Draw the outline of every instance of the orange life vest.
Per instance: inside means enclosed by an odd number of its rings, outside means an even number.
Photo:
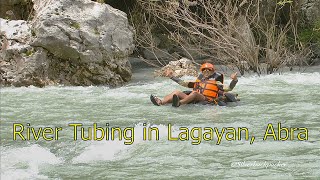
[[[194,85],[193,90],[198,92],[203,95],[209,100],[207,101],[213,101],[218,97],[218,93],[219,89],[216,80],[202,80],[197,79]]]

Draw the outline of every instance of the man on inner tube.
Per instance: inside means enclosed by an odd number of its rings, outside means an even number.
[[[178,90],[174,91],[166,96],[162,100],[152,95],[150,97],[152,101],[155,105],[162,105],[173,102],[171,106],[178,107],[182,104],[195,103],[209,104],[213,104],[226,105],[225,100],[230,94],[224,92],[230,91],[234,88],[238,81],[237,77],[237,73],[233,73],[231,76],[232,80],[229,86],[223,86],[223,74],[216,72],[213,64],[209,63],[203,63],[200,69],[201,72],[195,82],[184,81],[174,76],[172,71],[167,71],[166,74],[171,79],[181,85],[185,87],[193,88],[193,91],[187,92],[186,91],[182,92]]]

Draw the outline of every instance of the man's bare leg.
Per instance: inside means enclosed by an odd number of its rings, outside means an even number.
[[[205,96],[204,96],[201,94],[197,92],[194,91],[192,92],[184,98],[182,99],[180,99],[180,104],[187,104],[194,101],[205,101]]]
[[[172,98],[175,93],[179,98],[179,99],[183,99],[187,97],[187,96],[189,96],[184,93],[178,90],[176,90],[174,91],[168,95],[165,96],[162,101],[162,105],[169,103],[173,102],[172,101]]]

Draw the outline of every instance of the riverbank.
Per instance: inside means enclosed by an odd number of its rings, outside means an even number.
[[[134,83],[140,80],[147,79],[145,80],[150,80],[155,77],[154,76],[154,70],[158,70],[162,67],[155,67],[145,62],[138,58],[134,58],[133,57],[129,58],[129,60],[130,64],[131,63],[133,75],[132,77],[132,81],[129,83]],[[288,73],[290,72],[305,73],[320,72],[320,65],[315,65],[311,66],[299,66],[287,67],[280,69],[278,72],[272,73],[276,75],[279,74]],[[234,68],[229,67],[224,65],[215,64],[216,70],[217,71],[222,73],[226,75],[225,78],[228,78],[228,74],[229,75],[234,72],[238,72],[238,76],[240,77],[241,76],[239,72]],[[251,72],[250,72],[246,72],[243,77],[253,76],[258,74]],[[261,74],[263,76],[267,75],[266,71],[265,73]],[[156,60],[153,61],[156,62]]]

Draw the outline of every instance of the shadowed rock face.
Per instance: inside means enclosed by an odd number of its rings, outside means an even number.
[[[307,23],[312,24],[313,24],[317,21],[320,21],[320,0],[302,0],[301,5],[301,10],[306,19]]]
[[[104,85],[117,86],[129,81],[131,78],[131,67],[128,61],[128,55],[132,53],[134,47],[132,30],[128,23],[126,14],[107,5],[94,2],[87,0],[62,0],[48,1],[34,0],[35,19],[27,25],[29,26],[23,28],[19,27],[17,31],[25,29],[26,38],[5,38],[10,33],[6,32],[2,33],[3,44],[8,43],[2,49],[2,62],[6,64],[6,68],[1,68],[1,85],[7,85],[24,86],[31,85],[42,86],[50,84],[81,85]],[[6,25],[10,30],[10,21],[1,20],[2,24]],[[19,44],[19,49],[11,47],[15,44]],[[10,54],[8,49],[12,49]]]
[[[0,18],[15,20],[27,20],[29,16],[32,11],[32,1],[30,0],[0,0]]]

